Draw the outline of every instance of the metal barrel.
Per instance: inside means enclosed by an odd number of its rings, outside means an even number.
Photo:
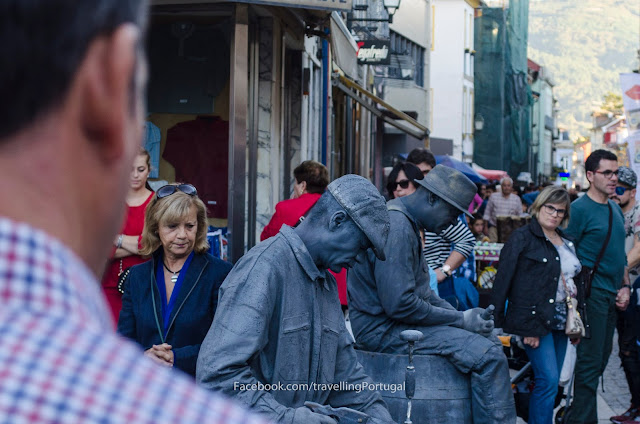
[[[412,424],[472,423],[471,409],[471,390],[469,377],[459,371],[444,358],[436,355],[413,355],[413,364],[415,368],[415,390],[413,394],[411,416]],[[373,381],[378,384],[379,391],[384,399],[395,422],[402,423],[406,419],[408,402],[405,392],[405,375],[409,361],[408,355],[397,355],[356,350],[359,361]]]

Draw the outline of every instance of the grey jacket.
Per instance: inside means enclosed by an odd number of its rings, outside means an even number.
[[[384,339],[389,336],[396,337],[399,332],[409,327],[439,325],[451,325],[457,327],[462,327],[464,315],[430,290],[427,268],[421,250],[419,227],[400,202],[390,201],[389,210],[391,228],[385,249],[386,261],[378,261],[373,254],[369,254],[366,261],[357,264],[348,274],[348,291],[353,330],[358,345],[367,350],[379,351],[383,349]]]
[[[221,287],[219,305],[212,325],[202,345],[197,364],[196,378],[198,383],[208,389],[220,391],[267,415],[271,420],[282,423],[293,423],[295,409],[308,401],[356,409],[378,418],[391,419],[379,393],[369,388],[362,390],[362,384],[372,384],[357,360],[350,336],[346,330],[334,278],[325,270],[318,270],[305,246],[294,230],[285,225],[278,235],[257,245],[238,261]],[[310,386],[296,389],[289,384],[302,384]],[[259,387],[258,383],[276,385],[269,388]]]

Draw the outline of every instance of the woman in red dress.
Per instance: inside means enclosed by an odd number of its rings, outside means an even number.
[[[132,266],[146,261],[148,258],[139,255],[139,244],[144,225],[145,210],[154,193],[147,187],[147,180],[150,170],[150,154],[142,148],[134,162],[130,177],[130,188],[126,199],[127,207],[126,219],[122,231],[114,240],[114,251],[102,279],[102,287],[107,299],[115,322],[117,323],[122,304],[122,296],[117,287],[119,276],[123,271]]]

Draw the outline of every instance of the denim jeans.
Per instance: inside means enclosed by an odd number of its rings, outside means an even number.
[[[557,393],[560,373],[564,359],[568,339],[563,330],[555,330],[539,338],[539,346],[535,349],[525,344],[525,350],[531,363],[535,378],[535,385],[530,397],[529,410],[529,424],[553,424],[553,417],[554,403]]]

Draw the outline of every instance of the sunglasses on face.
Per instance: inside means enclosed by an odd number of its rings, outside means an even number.
[[[180,191],[188,195],[195,196],[197,195],[197,190],[193,185],[189,184],[180,184],[178,185],[166,185],[158,189],[156,193],[157,198],[160,199],[171,195],[179,191]]]
[[[566,210],[564,209],[558,209],[550,205],[543,205],[547,213],[552,216],[556,215],[559,217],[564,217]]]
[[[409,185],[410,181],[406,179],[398,181],[396,181],[394,185],[394,191],[397,190],[397,186],[399,186],[403,189],[407,189]]]
[[[627,190],[631,190],[628,188],[619,186],[615,188],[615,194],[619,196],[625,195],[624,194]]]
[[[615,175],[617,177],[619,173],[618,169],[614,171],[608,170],[604,171],[595,171],[595,173],[597,173],[602,174],[605,178],[610,179]]]

